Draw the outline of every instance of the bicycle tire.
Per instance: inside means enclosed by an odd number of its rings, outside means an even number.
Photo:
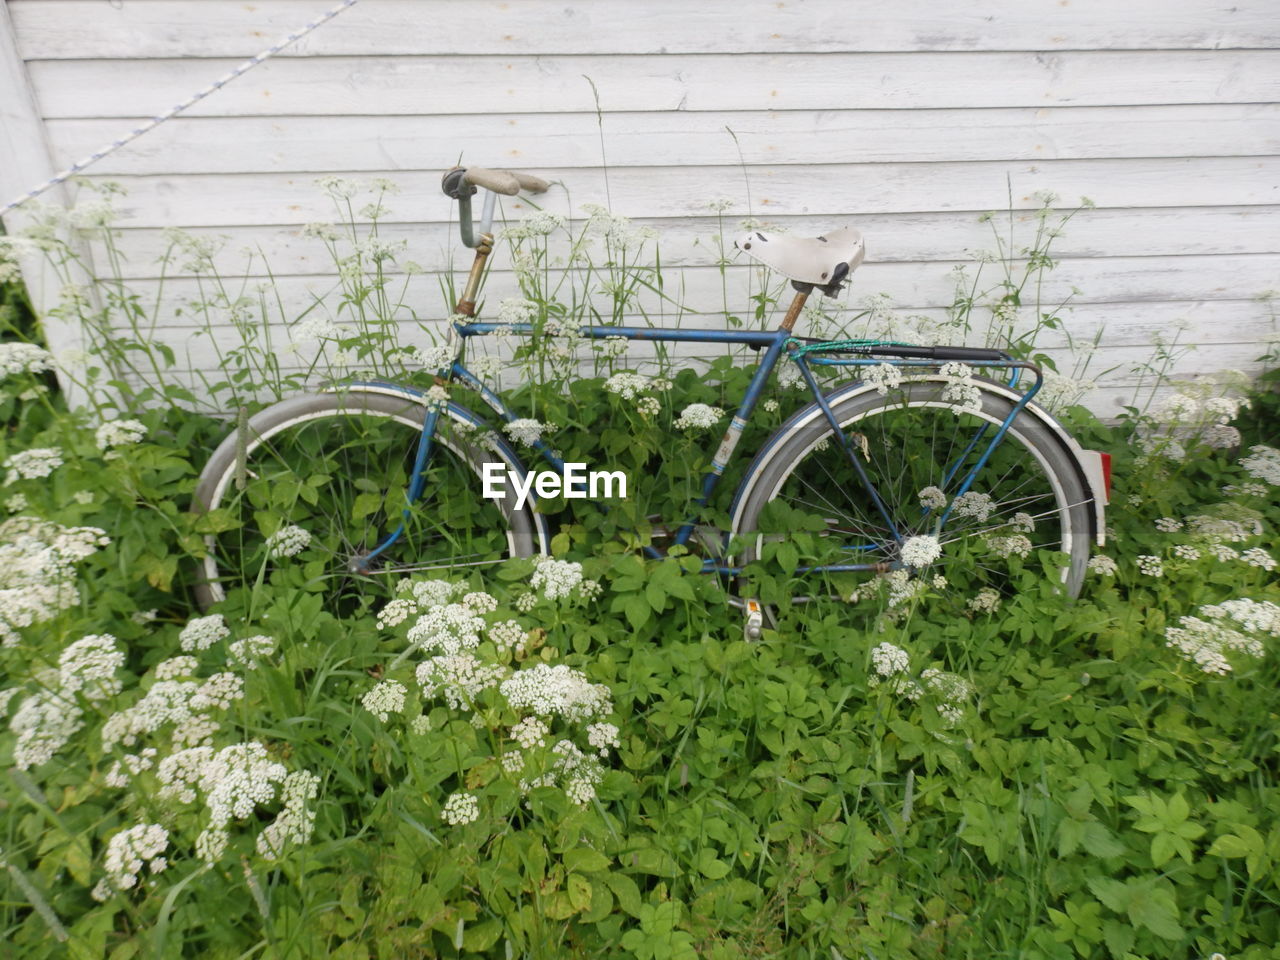
[[[197,509],[216,512],[221,532],[205,535],[206,553],[196,587],[196,601],[205,609],[226,597],[227,589],[267,580],[323,593],[331,611],[350,614],[378,596],[390,596],[397,579],[422,570],[495,562],[545,551],[545,532],[529,502],[516,511],[513,500],[484,500],[480,494],[480,463],[501,462],[507,470],[524,473],[516,455],[494,434],[484,452],[462,433],[479,420],[451,403],[439,419],[423,495],[412,505],[402,538],[377,558],[368,573],[354,573],[351,563],[366,554],[402,520],[409,480],[427,407],[415,395],[372,387],[289,398],[263,409],[223,440],[202,471],[195,493]],[[294,556],[282,556],[280,543],[267,543],[270,536],[288,525],[310,533],[310,541]]]
[[[945,575],[950,589],[973,594],[985,586],[1009,593],[1008,562],[1046,548],[1067,554],[1061,585],[1068,595],[1077,596],[1083,582],[1097,519],[1081,467],[1066,441],[1037,412],[1017,416],[984,469],[975,478],[971,491],[991,497],[994,507],[984,519],[952,513],[940,529],[935,529],[940,512],[923,508],[919,493],[932,485],[947,493],[946,475],[977,429],[985,424],[990,437],[1015,405],[1010,396],[979,381],[980,407],[965,413],[943,395],[948,382],[941,378],[912,378],[884,396],[865,385],[829,397],[836,420],[860,449],[870,481],[877,487],[902,539],[897,540],[857,477],[827,420],[816,404],[795,415],[755,457],[735,499],[731,529],[743,544],[739,566],[760,561],[769,543],[802,538],[778,531],[808,528],[812,567],[854,563],[884,564],[881,570],[849,575],[867,582],[891,568],[906,568],[910,575]],[[904,567],[899,546],[911,536],[933,535],[941,542],[942,556],[925,568]],[[1032,531],[1014,530],[1016,514],[1028,514],[1036,524]],[[959,469],[951,481],[954,486],[965,473]],[[769,508],[788,517],[766,517]],[[1011,539],[1026,536],[1028,544]]]

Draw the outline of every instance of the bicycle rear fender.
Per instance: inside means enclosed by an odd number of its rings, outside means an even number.
[[[336,385],[324,388],[321,392],[329,393],[359,392],[380,394],[404,399],[425,405],[427,401],[426,392],[407,385],[376,381],[367,381],[352,384]],[[537,532],[539,554],[550,554],[550,531],[544,515],[537,510],[538,501],[531,485],[527,497],[527,507]],[[518,455],[502,436],[494,430],[493,435],[494,444],[522,484],[528,471]],[[482,418],[468,409],[450,400],[444,411],[450,418],[479,430],[488,432],[490,428]]]
[[[1034,417],[1056,437],[1075,464],[1079,475],[1092,499],[1094,519],[1094,541],[1099,546],[1105,545],[1105,508],[1110,499],[1103,453],[1084,449],[1053,415],[1031,402],[1023,409],[1023,415]],[[815,402],[794,413],[772,434],[756,454],[735,494],[730,510],[731,529],[736,531],[750,479],[770,457],[772,450],[792,433],[816,418],[824,416],[819,405]],[[855,382],[838,388],[825,396],[826,402],[832,406],[848,398],[877,390],[874,384]],[[1018,403],[1024,395],[999,383],[983,381],[982,388],[1007,399],[1012,403]],[[905,381],[946,383],[949,379],[940,375],[905,377]]]

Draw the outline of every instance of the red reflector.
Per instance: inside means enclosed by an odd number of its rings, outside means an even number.
[[[1110,454],[1105,452],[1099,452],[1103,473],[1104,485],[1108,501],[1110,500],[1112,488],[1112,458]]]

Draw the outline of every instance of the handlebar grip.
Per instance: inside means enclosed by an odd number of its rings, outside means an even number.
[[[473,167],[465,169],[464,180],[468,183],[488,189],[496,193],[513,196],[519,193],[521,185],[518,179],[513,175],[505,171]]]
[[[515,178],[518,183],[520,188],[530,193],[540,194],[545,192],[550,188],[550,183],[538,177],[510,170],[509,175]]]
[[[932,346],[901,344],[874,345],[867,350],[872,354],[917,359],[948,361],[1001,362],[1010,359],[1006,353],[994,349],[953,346]]]

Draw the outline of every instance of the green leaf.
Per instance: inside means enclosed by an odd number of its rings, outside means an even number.
[[[650,605],[644,597],[638,594],[634,594],[626,597],[623,603],[623,610],[632,629],[639,629],[649,620],[652,614]]]
[[[1207,852],[1211,855],[1229,858],[1236,857],[1245,857],[1250,853],[1251,847],[1243,838],[1232,834],[1227,834],[1216,839]]]
[[[598,851],[585,847],[572,848],[564,854],[563,861],[566,871],[586,873],[597,872],[608,868],[611,861]]]
[[[628,875],[614,871],[604,874],[603,879],[617,899],[620,908],[633,917],[639,917],[643,902],[636,882]]]
[[[592,888],[590,880],[581,874],[573,873],[568,876],[567,886],[569,899],[575,910],[581,912],[589,909],[592,902]]]
[[[1186,934],[1177,922],[1178,915],[1173,896],[1167,891],[1147,887],[1134,892],[1128,906],[1128,916],[1134,923],[1145,927],[1158,936],[1168,940],[1181,940]]]
[[[358,494],[352,506],[350,520],[358,521],[380,509],[382,502],[381,493],[366,493]]]
[[[1095,821],[1085,823],[1082,841],[1085,850],[1094,856],[1102,858],[1107,858],[1123,856],[1128,849],[1122,841],[1113,836],[1104,824]]]

